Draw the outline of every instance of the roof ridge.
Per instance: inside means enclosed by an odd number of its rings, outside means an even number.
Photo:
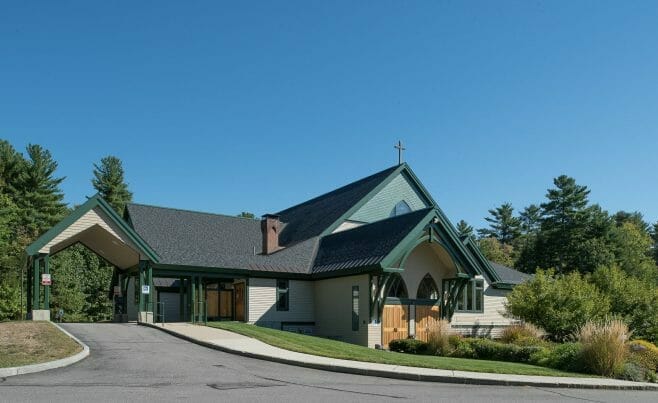
[[[319,195],[305,201],[289,207],[283,210],[280,210],[277,214],[283,215],[283,213],[288,211],[316,201],[320,199],[335,193],[339,191],[349,187],[365,181],[389,171],[392,171],[398,168],[401,164],[399,165],[395,165],[362,178],[356,180],[334,189],[328,192]]]
[[[228,215],[228,214],[217,213],[207,212],[195,210],[185,209],[170,207],[159,206],[155,205],[140,203],[131,202],[127,204],[128,206],[133,205],[147,207],[169,210],[184,212],[191,213],[208,215],[239,219],[253,221],[257,222],[260,220],[257,218],[253,218],[237,216]]]

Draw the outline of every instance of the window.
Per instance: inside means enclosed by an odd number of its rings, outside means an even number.
[[[435,300],[438,299],[438,288],[431,275],[427,273],[422,280],[419,286],[417,293],[417,298],[422,299],[431,299]]]
[[[359,331],[359,286],[353,286],[352,289],[352,331]]]
[[[395,273],[390,280],[391,283],[386,297],[403,298],[408,298],[408,295],[405,283],[399,274]]]
[[[392,217],[408,213],[412,211],[410,206],[403,200],[397,203],[391,212],[390,216]]]
[[[483,299],[484,281],[480,279],[472,279],[465,285],[457,299],[457,311],[462,312],[483,312]]]
[[[277,280],[276,299],[276,307],[277,311],[289,311],[289,280],[284,279],[282,280]]]

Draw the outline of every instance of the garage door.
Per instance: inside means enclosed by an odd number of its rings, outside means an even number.
[[[159,302],[164,302],[164,318],[165,322],[176,322],[180,321],[180,313],[179,308],[180,298],[179,293],[175,292],[159,292]],[[158,320],[162,320],[159,317]],[[162,304],[159,305],[162,307]]]

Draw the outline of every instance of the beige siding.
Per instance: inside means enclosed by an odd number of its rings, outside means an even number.
[[[120,240],[137,250],[123,233],[99,207],[96,207],[89,211],[55,237],[38,252],[43,253],[52,253],[51,248],[61,249],[61,244],[68,246],[66,241],[76,236],[80,233],[96,225],[101,227]]]
[[[381,346],[381,342],[382,330],[381,324],[369,324],[368,327],[368,344],[367,344],[369,348],[375,348],[377,344]]]
[[[248,321],[262,326],[277,328],[281,328],[281,322],[314,322],[314,317],[313,282],[309,281],[289,280],[289,311],[276,311],[276,279],[268,278],[249,278],[248,298],[249,302],[248,307]]]
[[[365,346],[370,344],[368,340],[369,326],[369,275],[358,275],[315,281],[315,314],[316,334],[335,339]],[[352,330],[352,286],[359,286],[359,328],[356,332]]]
[[[503,316],[505,310],[506,296],[509,290],[495,289],[484,279],[484,308],[482,313],[475,313],[455,312],[451,322],[452,326],[461,333],[477,333],[480,335],[488,335],[495,337],[499,334],[501,329],[515,322],[514,320]]]
[[[438,291],[440,292],[443,278],[451,278],[455,276],[456,270],[448,254],[441,246],[436,243],[423,243],[414,249],[405,262],[401,276],[404,281],[407,288],[409,298],[413,299],[417,298],[417,293],[420,283],[426,274],[430,274],[437,286]]]

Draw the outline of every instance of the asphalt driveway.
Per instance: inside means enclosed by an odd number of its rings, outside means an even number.
[[[478,386],[414,382],[328,372],[291,366],[237,356],[202,347],[179,339],[155,329],[131,324],[65,324],[65,328],[86,343],[91,349],[90,357],[69,367],[40,373],[0,379],[0,402],[46,401],[76,402],[95,401],[265,401],[400,401],[404,400],[427,401],[558,401],[643,402],[658,402],[658,392],[596,390],[550,389],[527,387]]]

